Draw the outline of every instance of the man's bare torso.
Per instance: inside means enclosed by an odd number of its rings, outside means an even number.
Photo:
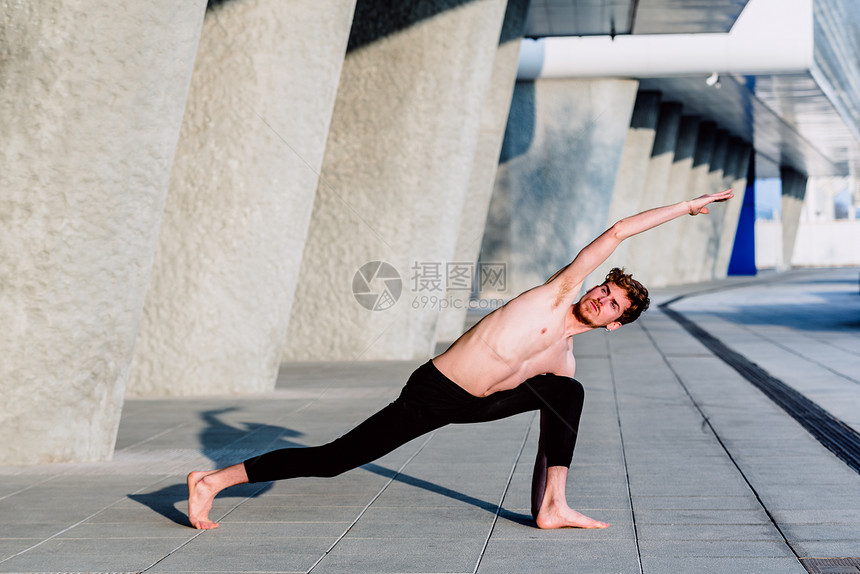
[[[559,285],[548,283],[525,292],[487,316],[462,336],[444,353],[432,360],[443,374],[475,396],[485,396],[501,390],[512,389],[531,377],[545,373],[574,377],[575,361],[572,349],[571,331],[573,319],[571,302],[560,297]],[[579,291],[579,285],[574,289],[565,289],[566,293]]]

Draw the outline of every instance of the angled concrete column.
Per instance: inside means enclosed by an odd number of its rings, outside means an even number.
[[[695,116],[682,116],[678,132],[673,160],[665,195],[661,204],[666,205],[687,199],[691,192],[691,177],[694,158],[697,147],[700,119]],[[676,277],[680,268],[676,259],[676,250],[680,239],[684,219],[681,218],[649,231],[650,241],[654,248],[650,251],[647,286],[659,287],[677,283]]]
[[[469,286],[449,285],[446,298],[446,306],[442,309],[437,326],[436,343],[443,346],[459,337],[462,333],[472,293],[480,284],[480,270],[475,268],[479,254],[498,164],[498,160],[517,72],[519,50],[530,0],[509,0],[506,11],[498,48],[494,61],[487,98],[482,112],[480,132],[468,189],[463,204],[453,261],[464,263],[466,268],[474,271]]]
[[[207,12],[174,169],[129,390],[140,395],[184,395],[262,391],[274,388],[318,176],[352,17],[351,2],[308,0],[289,2],[236,0],[220,4]]]
[[[713,279],[721,279],[727,276],[736,233],[741,210],[747,185],[747,178],[751,153],[751,147],[748,143],[733,137],[729,142],[727,155],[725,176],[723,182],[726,187],[732,189],[735,197],[726,203],[718,253],[712,272]]]
[[[503,262],[507,263],[508,291],[513,295],[542,283],[558,269],[566,264],[605,228],[638,85],[634,80],[539,80],[535,82],[518,82],[509,119],[480,258],[488,262]]]
[[[655,136],[640,203],[632,212],[637,212],[667,204],[669,200],[669,183],[681,121],[682,105],[676,102],[661,103]],[[650,285],[649,280],[653,273],[651,266],[652,254],[661,250],[663,246],[657,243],[659,230],[654,230],[634,237],[627,242],[628,255],[625,263],[626,269],[646,285]]]
[[[711,280],[714,276],[714,269],[718,255],[722,233],[728,207],[726,202],[709,207],[710,213],[704,218],[700,218],[692,228],[696,235],[701,255],[693,260],[696,266],[695,272],[691,274],[691,282],[699,282]],[[723,190],[730,186],[724,184],[728,154],[729,133],[724,130],[716,130],[708,178],[708,188],[707,193],[714,193]]]
[[[474,161],[482,115],[499,40],[506,4],[503,0],[399,2],[397,10],[380,10],[376,1],[360,0],[356,7],[347,56],[344,63],[291,318],[284,357],[289,360],[417,359],[433,353],[438,315],[448,279],[447,264],[453,262],[462,209]]]
[[[652,152],[658,124],[661,97],[658,92],[640,91],[637,95],[621,158],[610,207],[608,218],[604,227],[608,227],[624,217],[638,212],[643,199]],[[612,256],[586,280],[586,285],[591,286],[602,283],[608,271],[614,267],[629,267],[635,263],[630,257],[630,247],[632,242],[628,241],[621,244]]]
[[[161,0],[117,6],[112,1],[43,1],[6,4],[0,24],[0,108],[5,111],[0,127],[0,254],[0,346],[3,350],[0,362],[0,465],[105,460],[112,456],[135,338],[137,334],[172,163],[205,6],[204,1],[180,2]]]
[[[804,175],[789,167],[782,167],[780,171],[782,186],[782,219],[783,253],[782,269],[788,269],[791,265],[791,260],[794,249],[800,217],[807,186],[807,176]]]
[[[675,240],[674,251],[674,270],[672,282],[676,284],[695,282],[700,259],[703,255],[704,235],[708,225],[699,217],[683,217],[678,220],[678,234]],[[698,196],[710,192],[710,180],[711,162],[715,144],[716,126],[713,122],[702,122],[699,129],[695,153],[686,196],[680,199]]]

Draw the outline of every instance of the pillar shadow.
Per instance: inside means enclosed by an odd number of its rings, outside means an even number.
[[[422,0],[358,0],[355,6],[352,25],[347,47],[347,53],[407,29],[423,21],[430,19],[447,11],[457,9],[475,0],[436,0],[432,1]]]

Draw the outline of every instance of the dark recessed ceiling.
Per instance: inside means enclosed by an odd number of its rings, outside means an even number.
[[[749,0],[532,0],[527,21],[525,36],[530,37],[645,34],[722,33],[729,31]]]

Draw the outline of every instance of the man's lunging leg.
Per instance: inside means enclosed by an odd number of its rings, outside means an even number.
[[[341,437],[325,445],[303,448],[284,448],[249,459],[242,463],[214,471],[194,471],[186,477],[189,491],[188,507],[190,524],[197,529],[212,529],[219,525],[208,517],[215,495],[228,487],[249,482],[253,483],[266,482],[303,476],[332,477],[377,459],[405,443],[447,423],[444,418],[434,417],[426,412],[422,417],[411,407],[423,401],[409,398],[416,387],[420,391],[426,384],[426,365],[415,372],[399,398]]]

